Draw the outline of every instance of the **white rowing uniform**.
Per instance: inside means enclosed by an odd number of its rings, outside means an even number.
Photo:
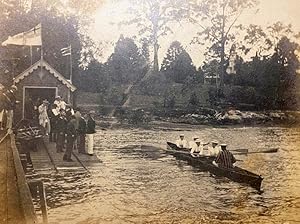
[[[216,157],[219,153],[221,150],[219,146],[215,146],[215,147],[210,146],[209,149],[211,156],[215,156]]]
[[[199,154],[199,155],[206,156],[211,156],[211,152],[208,148],[204,148],[203,146],[202,150],[203,149]]]
[[[194,141],[189,141],[188,146],[190,149],[193,148],[194,145],[196,145],[196,142]]]
[[[203,154],[203,145],[201,143],[198,145],[195,143],[191,149],[190,153],[193,154],[199,154],[199,156],[202,152]]]
[[[184,138],[183,140],[179,139],[176,141],[176,143],[177,147],[182,148],[188,148],[188,144],[186,140]]]

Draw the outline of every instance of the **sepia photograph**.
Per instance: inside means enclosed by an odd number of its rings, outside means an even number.
[[[0,0],[0,224],[291,224],[300,224],[300,0]]]

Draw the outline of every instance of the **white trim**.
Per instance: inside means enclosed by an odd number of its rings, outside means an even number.
[[[68,80],[64,77],[57,71],[52,67],[43,59],[40,60],[31,66],[23,72],[21,74],[17,75],[15,79],[14,80],[15,84],[19,83],[23,79],[31,74],[32,74],[32,72],[40,67],[40,68],[44,67],[47,71],[60,81],[66,86],[73,92],[76,90],[76,87]]]
[[[25,99],[26,97],[25,98],[26,89],[55,89],[55,97],[58,96],[58,87],[50,87],[44,86],[46,87],[42,86],[23,86],[23,100],[22,105],[23,103],[22,113],[22,117],[24,120],[25,116]]]

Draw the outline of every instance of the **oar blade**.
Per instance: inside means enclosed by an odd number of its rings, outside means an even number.
[[[233,149],[229,151],[237,152],[248,153],[249,150],[245,148],[242,148],[238,149]]]

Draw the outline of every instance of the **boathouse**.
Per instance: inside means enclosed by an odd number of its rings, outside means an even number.
[[[15,112],[16,120],[26,117],[26,106],[29,102],[33,103],[47,99],[52,104],[56,96],[60,96],[67,102],[73,104],[73,93],[75,92],[76,88],[69,79],[68,80],[51,66],[43,59],[41,59],[20,74],[15,77],[14,83],[18,88],[16,95],[16,99],[20,102],[17,107]]]

